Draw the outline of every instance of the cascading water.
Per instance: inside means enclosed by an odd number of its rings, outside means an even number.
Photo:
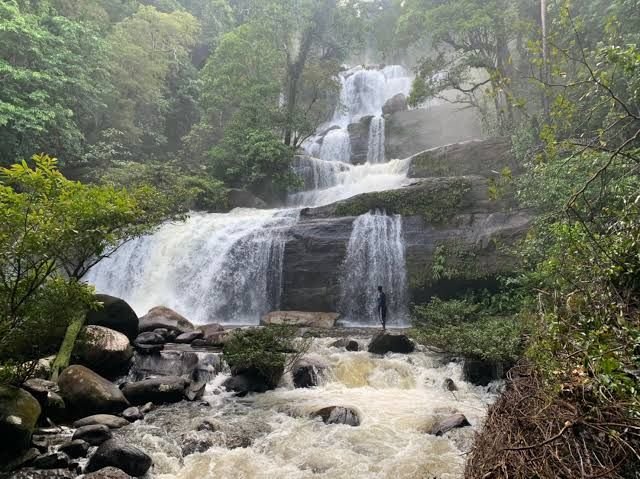
[[[111,258],[105,260],[90,272],[87,278],[97,289],[127,299],[135,310],[143,312],[157,305],[168,305],[196,323],[220,322],[238,324],[250,324],[270,310],[277,309],[279,299],[285,229],[297,221],[297,216],[279,211],[238,209],[229,214],[193,214],[183,223],[167,224],[154,234],[126,244]]]
[[[354,223],[343,268],[341,283],[340,312],[344,322],[350,324],[374,324],[378,321],[375,301],[376,287],[382,286],[387,296],[388,316],[388,323],[392,325],[404,325],[407,319],[407,289],[405,259],[405,247],[402,232],[402,219],[399,215],[389,216],[378,211],[359,216]]]
[[[219,386],[228,377],[223,372],[209,384],[204,398],[207,403],[181,403],[162,407],[148,414],[145,419],[113,432],[129,444],[143,449],[154,459],[153,477],[159,479],[414,479],[422,478],[457,479],[463,476],[465,455],[471,448],[475,432],[481,425],[487,406],[495,398],[486,388],[475,387],[463,381],[461,364],[447,363],[433,353],[420,351],[407,355],[374,356],[366,352],[350,352],[329,346],[336,338],[314,339],[308,355],[317,358],[325,364],[322,383],[316,388],[294,389],[286,377],[277,390],[236,399]],[[356,409],[360,418],[360,426],[326,425],[312,414],[319,409],[335,405]],[[441,437],[429,433],[435,422],[454,413],[463,413],[473,426],[454,430]],[[459,389],[453,394],[442,386],[446,378],[452,378]],[[356,337],[362,348],[369,339]]]
[[[411,80],[406,70],[398,65],[381,69],[352,69],[342,74],[341,106],[336,108],[332,125],[323,125],[324,136],[309,139],[309,152],[320,157],[300,156],[296,161],[295,169],[304,180],[305,190],[291,195],[288,200],[291,210],[236,210],[228,214],[194,214],[184,223],[163,225],[155,234],[125,244],[110,258],[104,260],[90,271],[86,279],[95,285],[98,291],[123,298],[141,315],[153,306],[162,305],[172,308],[196,323],[256,324],[264,314],[279,307],[282,262],[286,231],[296,220],[298,207],[324,205],[362,193],[399,188],[405,183],[409,164],[407,160],[384,161],[384,121],[381,115],[383,103],[397,93],[408,93]],[[350,165],[351,145],[347,126],[365,115],[372,115],[368,163],[360,165]]]

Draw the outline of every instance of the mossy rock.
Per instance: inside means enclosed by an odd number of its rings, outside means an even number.
[[[28,392],[22,389],[16,387],[4,385],[0,385],[0,458],[5,459],[15,456],[15,454],[28,448],[30,444],[32,434],[41,413],[41,407],[37,400]]]
[[[336,214],[343,216],[359,216],[373,210],[383,210],[390,214],[399,214],[405,216],[421,216],[427,223],[434,224],[441,223],[451,218],[462,206],[465,195],[471,191],[472,186],[470,178],[441,178],[400,189],[360,195],[340,203],[336,206]]]

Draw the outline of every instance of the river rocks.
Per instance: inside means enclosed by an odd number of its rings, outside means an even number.
[[[62,398],[59,393],[60,391],[57,383],[48,380],[37,378],[32,378],[23,383],[22,388],[28,391],[39,403],[42,409],[41,420],[48,418],[56,422],[66,418],[66,406]]]
[[[120,469],[113,467],[109,466],[87,474],[82,477],[85,479],[132,479],[129,475]]]
[[[265,325],[287,325],[299,327],[307,327],[327,329],[334,327],[335,323],[339,317],[338,313],[317,312],[293,311],[275,311],[266,315],[261,322]]]
[[[223,327],[219,324],[213,323],[210,324],[198,326],[198,332],[202,333],[202,337],[194,339],[191,343],[193,347],[220,347],[224,346],[231,336],[232,331],[225,331]]]
[[[97,450],[91,457],[86,467],[87,472],[94,472],[106,467],[114,467],[119,469],[132,476],[142,476],[149,470],[152,464],[152,459],[143,451],[135,447],[123,443],[115,439],[110,439],[99,446]]]
[[[78,358],[79,362],[100,374],[111,376],[125,373],[128,369],[133,352],[128,338],[124,334],[105,327],[94,325],[90,325],[83,328],[75,344],[74,348],[73,355]]]
[[[41,412],[41,408],[38,402],[29,392],[12,386],[0,385],[0,459],[5,460],[12,457],[25,450],[30,446],[32,434]]]
[[[470,424],[467,419],[463,414],[456,414],[451,416],[444,419],[436,424],[431,431],[431,434],[438,436],[442,436],[449,431],[455,428],[460,428],[470,426]]]
[[[190,431],[181,435],[181,452],[184,457],[196,453],[201,453],[206,451],[218,443],[216,436],[210,432],[206,431]]]
[[[328,365],[322,361],[316,359],[306,358],[301,359],[293,369],[292,373],[293,383],[296,388],[306,388],[318,386],[320,382],[323,373],[328,367]]]
[[[352,426],[359,426],[361,422],[358,412],[352,408],[337,406],[329,406],[321,409],[312,414],[315,417],[321,417],[325,424],[342,424]]]
[[[91,425],[101,424],[106,426],[112,429],[118,429],[125,426],[129,425],[129,421],[128,421],[122,417],[115,416],[107,414],[97,414],[80,419],[74,422],[73,425],[74,428],[79,428],[84,426]]]
[[[275,378],[279,379],[283,371],[275,371],[268,378],[263,372],[251,368],[238,371],[232,371],[233,375],[222,384],[229,391],[236,392],[238,396],[243,396],[251,392],[256,392],[260,393],[277,388],[277,381]]]
[[[139,319],[139,332],[143,332],[152,331],[158,328],[163,328],[169,330],[175,331],[180,334],[196,330],[192,323],[178,313],[164,306],[153,307],[145,316]]]
[[[54,453],[44,454],[34,459],[30,465],[36,469],[55,469],[68,468],[70,464],[70,459],[68,455],[63,452],[52,452]]]
[[[84,366],[74,365],[64,370],[58,380],[61,393],[67,404],[76,416],[83,416],[104,413],[117,413],[129,407],[129,403],[117,386]]]
[[[179,334],[175,339],[175,342],[181,344],[191,344],[194,340],[203,338],[205,332],[198,330],[190,332]]]
[[[463,376],[466,381],[478,386],[487,386],[490,382],[504,378],[510,366],[504,362],[496,361],[489,361],[471,358],[464,359],[463,372]]]
[[[85,457],[89,451],[90,445],[87,441],[80,439],[76,439],[74,440],[68,441],[62,444],[59,449],[73,459],[78,458]]]
[[[504,168],[508,168],[515,174],[521,169],[512,152],[512,146],[509,138],[493,138],[485,140],[475,140],[438,147],[415,154],[410,159],[409,177],[420,178],[450,176],[482,176],[488,178],[496,177]]]
[[[112,438],[112,434],[111,430],[108,426],[100,424],[82,426],[75,431],[72,437],[72,441],[78,440],[82,440],[93,446],[99,445]]]
[[[138,319],[136,314],[133,310],[124,300],[107,295],[99,294],[95,296],[99,302],[103,303],[103,307],[97,310],[88,312],[86,318],[86,324],[101,326],[117,331],[127,336],[128,339],[132,341],[138,333]]]
[[[227,195],[228,203],[230,208],[255,208],[259,209],[268,207],[264,201],[248,191],[240,189],[232,188],[227,191]]]
[[[151,402],[155,404],[170,403],[178,402],[184,399],[184,392],[188,382],[184,378],[175,376],[166,376],[166,377],[147,379],[142,381],[131,383],[126,383],[122,388],[122,392],[132,405],[139,405]]]
[[[408,110],[407,97],[402,93],[398,93],[391,98],[386,101],[382,108],[383,115],[391,115],[395,113],[404,111]]]
[[[453,392],[457,391],[459,389],[458,388],[452,378],[446,378],[443,383],[443,388],[448,391]]]
[[[144,414],[142,413],[138,407],[132,407],[125,409],[121,414],[124,419],[130,422],[134,422],[138,420],[140,420],[144,418]]]
[[[368,352],[376,354],[397,353],[408,354],[414,351],[415,347],[414,343],[405,335],[401,334],[393,334],[382,332],[374,336],[368,346]]]
[[[23,470],[17,471],[10,475],[7,479],[73,479],[78,475],[67,469],[52,469],[46,470],[24,469]]]
[[[148,331],[150,332],[143,332],[138,335],[135,340],[136,346],[143,345],[153,345],[163,344],[167,341],[164,336],[156,332]]]
[[[347,338],[342,338],[334,342],[328,346],[338,348],[343,348],[348,351],[355,352],[359,351],[360,347],[358,342],[354,340],[351,340]]]

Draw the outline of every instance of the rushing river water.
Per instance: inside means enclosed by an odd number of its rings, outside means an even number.
[[[184,402],[153,411],[144,419],[120,431],[128,443],[143,448],[154,460],[153,476],[157,478],[200,479],[451,479],[461,477],[467,451],[493,397],[486,389],[465,383],[461,377],[461,366],[456,363],[443,363],[441,357],[421,350],[408,355],[375,356],[365,352],[350,352],[329,346],[336,338],[320,338],[313,341],[309,355],[315,362],[329,366],[319,387],[295,390],[285,378],[280,389],[244,398],[233,398],[220,387],[226,376],[223,372],[212,380],[205,395],[206,405]],[[310,415],[320,408],[333,405],[354,407],[361,417],[361,426],[327,425]],[[440,438],[427,433],[439,419],[458,412],[465,414],[472,426],[454,430]],[[446,378],[453,378],[459,390],[451,393],[442,386]],[[369,338],[356,338],[364,347]],[[202,451],[190,454],[198,445]]]

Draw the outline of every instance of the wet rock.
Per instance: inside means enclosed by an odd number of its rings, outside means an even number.
[[[463,414],[455,414],[439,422],[435,425],[431,431],[431,434],[438,436],[442,436],[449,431],[455,428],[460,428],[465,427],[471,425]]]
[[[86,457],[90,447],[90,445],[87,441],[80,439],[75,439],[62,444],[59,449],[70,457],[74,459],[84,457]]]
[[[198,378],[199,374],[196,374],[194,378],[189,382],[184,392],[184,397],[189,401],[195,401],[203,398],[206,387],[206,381]]]
[[[40,404],[30,393],[22,389],[10,386],[0,385],[0,459],[5,460],[12,458],[29,448],[33,432],[41,412]]]
[[[266,325],[287,325],[301,327],[308,327],[326,329],[333,328],[339,316],[337,313],[323,312],[293,311],[275,311],[268,314],[261,319],[261,324]]]
[[[39,470],[28,468],[30,469],[24,469],[17,471],[10,475],[7,479],[73,479],[77,476],[73,472],[67,469],[59,469]]]
[[[87,472],[92,472],[97,471],[106,467],[114,467],[119,469],[132,476],[142,476],[148,471],[152,464],[152,459],[143,451],[135,447],[126,444],[115,439],[110,439],[99,446],[97,450],[90,458],[86,468]]]
[[[70,459],[68,455],[63,452],[55,452],[49,454],[41,455],[36,458],[31,462],[31,466],[37,469],[54,469],[69,468]]]
[[[445,390],[452,392],[457,391],[458,389],[454,381],[450,378],[446,378],[444,381],[443,386]]]
[[[197,432],[204,433],[208,433],[200,436],[202,438],[206,437],[213,441],[215,445],[219,445],[230,449],[250,447],[256,439],[270,433],[272,429],[268,423],[260,419],[252,418],[244,418],[229,422],[225,422],[215,419],[206,419],[201,422],[196,429]]]
[[[93,446],[97,446],[112,438],[112,432],[108,426],[100,424],[90,425],[79,427],[72,436],[72,441],[77,440],[82,440]]]
[[[175,331],[181,334],[196,330],[192,323],[178,313],[164,306],[153,307],[145,316],[139,319],[139,332],[149,332],[159,328],[163,328],[168,330]]]
[[[194,331],[180,334],[175,338],[175,342],[181,344],[190,344],[195,340],[203,338],[204,334],[203,331]]]
[[[3,471],[12,471],[25,466],[32,462],[36,458],[41,455],[41,451],[36,448],[30,448],[24,452],[17,455],[17,456],[7,459],[4,463],[0,464],[0,473],[0,477],[4,477],[1,473]]]
[[[358,412],[352,408],[337,406],[329,406],[321,409],[312,414],[315,417],[321,417],[325,424],[342,424],[352,426],[359,426],[361,421]]]
[[[130,422],[134,422],[138,420],[140,420],[144,418],[144,414],[142,413],[138,407],[132,407],[125,409],[122,413],[122,417],[128,421]]]
[[[147,402],[139,408],[141,413],[143,414],[147,414],[153,410],[155,409],[155,405],[151,402]]]
[[[324,363],[320,361],[307,358],[304,358],[296,365],[292,372],[293,381],[295,388],[306,388],[318,386],[323,372],[328,366]]]
[[[98,470],[94,472],[83,475],[84,479],[132,479],[129,475],[120,469],[113,467],[109,466]]]
[[[359,344],[357,341],[353,340],[349,340],[346,345],[345,348],[346,350],[351,352],[355,352],[359,351]]]
[[[349,351],[359,351],[359,344],[357,341],[346,338],[342,338],[334,342],[328,346],[338,348],[343,348]]]
[[[80,419],[74,422],[73,425],[74,428],[79,428],[84,426],[91,425],[101,424],[106,426],[112,429],[118,429],[125,426],[129,425],[129,421],[121,417],[105,414],[97,414]]]
[[[201,453],[206,451],[218,443],[214,435],[208,431],[203,430],[201,431],[190,431],[182,435],[181,442],[181,447],[182,455],[185,456],[197,453]]]
[[[33,434],[31,441],[31,445],[40,451],[40,453],[46,453],[49,448],[49,440],[46,435],[39,435]]]
[[[277,371],[270,377],[265,376],[263,372],[251,369],[248,369],[240,371],[235,371],[233,376],[229,377],[222,385],[229,391],[236,392],[238,396],[243,396],[251,392],[259,392],[259,393],[274,389],[277,387],[277,382],[275,378],[281,376],[282,371],[279,371],[280,376],[279,376]]]
[[[463,367],[463,376],[466,381],[478,386],[487,386],[490,382],[504,378],[510,366],[505,363],[497,361],[488,361],[476,359],[465,359]]]
[[[400,334],[393,334],[382,332],[373,337],[368,347],[368,351],[375,354],[398,353],[407,354],[413,352],[415,348],[414,344],[406,335]]]
[[[168,329],[164,328],[157,328],[153,330],[153,333],[159,334],[161,336],[166,340],[168,340],[170,333]]]
[[[122,391],[131,404],[139,405],[151,402],[155,404],[170,403],[178,402],[184,399],[184,392],[188,381],[181,377],[173,376],[165,376],[167,377],[154,378],[132,383],[127,383],[123,386]]]
[[[231,336],[232,331],[225,331],[221,325],[215,323],[199,326],[197,329],[203,333],[202,337],[194,340],[191,344],[195,347],[220,347],[224,346]]]
[[[39,403],[42,409],[41,420],[45,418],[50,418],[53,422],[58,422],[66,417],[66,406],[62,398],[59,393],[60,391],[57,383],[47,380],[39,378],[32,378],[23,383],[22,388],[28,391]]]
[[[383,115],[390,115],[395,113],[404,111],[408,110],[407,98],[404,94],[399,93],[394,96],[385,102],[382,108]]]
[[[228,190],[227,195],[229,206],[232,208],[239,208],[237,207],[246,208],[266,208],[267,204],[261,199],[254,195],[250,192],[242,189],[233,188]]]
[[[149,332],[144,332],[139,334],[136,338],[134,342],[135,346],[144,345],[161,345],[167,342],[164,336],[154,331],[153,332]]]
[[[99,294],[95,296],[99,302],[103,303],[103,307],[97,310],[88,312],[86,318],[86,324],[101,326],[117,331],[125,335],[131,341],[135,338],[138,333],[138,319],[136,314],[133,310],[124,300],[103,294]]]
[[[77,417],[95,414],[120,412],[129,407],[129,403],[118,387],[98,374],[83,366],[73,365],[63,371],[58,380],[58,385],[65,402]]]
[[[153,355],[159,352],[164,350],[164,344],[140,344],[134,343],[135,350],[139,353],[143,355]]]
[[[112,376],[126,373],[129,368],[131,358],[133,355],[133,349],[126,335],[117,331],[97,325],[87,325],[81,332],[74,346],[73,355],[79,362],[100,374],[108,376]]]
[[[358,122],[349,124],[347,128],[349,135],[351,150],[351,157],[350,162],[353,164],[363,164],[367,161],[369,141],[369,132],[371,121],[374,116],[368,115],[361,118]]]

